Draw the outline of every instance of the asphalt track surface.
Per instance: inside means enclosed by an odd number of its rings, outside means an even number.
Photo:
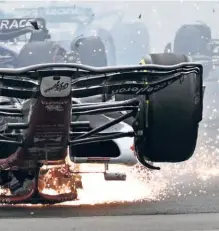
[[[108,206],[104,205],[96,206],[67,207],[57,208],[43,208],[38,209],[30,208],[2,208],[0,213],[1,219],[0,225],[2,231],[16,230],[19,231],[51,230],[56,231],[60,230],[71,231],[83,231],[87,230],[94,231],[123,230],[121,231],[142,230],[166,231],[175,230],[189,230],[193,231],[202,230],[219,230],[219,200],[217,182],[216,180],[215,183],[210,187],[207,196],[192,196],[182,200],[172,197],[162,202],[149,202],[121,205],[112,205]]]

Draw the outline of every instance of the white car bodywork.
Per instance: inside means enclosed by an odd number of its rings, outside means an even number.
[[[123,137],[125,138],[114,139],[113,141],[117,146],[120,152],[120,156],[112,158],[114,157],[109,158],[104,157],[102,158],[98,157],[86,158],[80,158],[78,157],[74,159],[75,164],[76,163],[99,163],[118,164],[123,165],[132,166],[136,165],[138,163],[134,150],[133,151],[134,139],[131,137]],[[112,126],[111,128],[104,130],[104,132],[110,131],[111,132],[129,132],[134,130],[131,126],[124,122],[120,122],[119,124],[120,126]],[[96,96],[94,97],[84,98],[82,103],[87,103],[97,100],[103,96]],[[106,118],[110,121],[114,119],[107,116],[103,115],[102,116]],[[76,99],[72,99],[77,102],[80,103],[80,100]],[[119,131],[118,128],[118,127],[119,127]]]
[[[133,138],[127,137],[123,137],[125,138],[114,139],[113,141],[117,146],[120,152],[120,156],[118,157],[89,157],[85,158],[85,157],[82,158],[76,157],[74,160],[75,163],[100,163],[117,164],[130,166],[134,166],[138,162],[136,157],[132,148],[134,143],[134,142]],[[119,123],[123,126],[123,128],[119,130],[119,132],[128,132],[134,130],[129,125],[123,122]],[[111,131],[114,130],[112,126]],[[115,132],[117,131],[115,126]],[[110,120],[112,119],[110,118],[109,118]]]

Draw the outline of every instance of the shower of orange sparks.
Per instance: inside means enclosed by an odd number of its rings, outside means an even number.
[[[119,171],[127,174],[127,180],[122,182],[105,181],[103,175],[94,173],[88,174],[66,174],[66,165],[59,166],[48,171],[46,167],[42,169],[42,173],[40,185],[40,190],[44,193],[53,195],[65,192],[70,192],[73,183],[75,186],[76,182],[83,183],[83,189],[77,189],[78,197],[77,201],[64,202],[63,205],[75,205],[88,204],[90,205],[112,203],[118,202],[119,203],[132,202],[146,200],[164,200],[168,194],[168,189],[170,189],[173,194],[175,190],[178,196],[183,196],[177,190],[178,184],[184,184],[190,179],[195,177],[198,181],[197,186],[202,187],[203,182],[206,182],[206,180],[219,175],[219,152],[216,148],[211,152],[209,154],[209,147],[202,143],[198,148],[196,153],[193,158],[186,162],[178,164],[162,164],[161,171],[150,171],[138,165],[130,167],[115,165],[111,165],[109,170],[118,172]],[[81,164],[72,166],[76,170],[91,172],[103,171],[105,166],[98,164]],[[51,184],[46,186],[46,182]],[[67,162],[69,164],[68,159]]]
[[[219,159],[219,152],[217,149],[209,155],[208,147],[204,147],[202,143],[197,149],[197,151],[193,158],[186,162],[177,164],[163,164],[161,170],[162,171],[150,171],[139,165],[133,167],[129,167],[116,165],[111,165],[109,170],[118,172],[118,170],[127,174],[127,180],[123,182],[106,182],[102,174],[82,174],[81,179],[83,183],[83,189],[78,189],[78,201],[65,202],[62,204],[69,205],[88,204],[93,205],[98,204],[120,202],[118,203],[132,202],[146,200],[164,200],[168,194],[168,188],[170,188],[172,194],[176,190],[178,196],[182,196],[177,190],[178,184],[183,184],[191,178],[198,179],[198,187],[202,188],[205,180],[219,175],[219,167],[216,160]],[[81,171],[103,171],[104,166],[99,164],[82,164],[77,166]],[[46,191],[50,193],[50,190]]]
[[[73,194],[77,194],[76,188],[80,187],[82,186],[81,177],[79,174],[73,174],[69,172],[69,166],[67,165],[63,165],[61,166],[52,168],[47,170],[48,169],[42,169],[41,172],[38,183],[38,187],[40,192],[50,194],[52,190],[53,191],[57,192],[54,194],[63,194],[68,192]],[[75,165],[74,171],[79,171],[79,166]]]

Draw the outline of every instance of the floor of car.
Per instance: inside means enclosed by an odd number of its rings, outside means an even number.
[[[117,146],[113,141],[104,141],[106,142],[102,142],[85,144],[79,146],[75,146],[71,148],[71,152],[74,157],[114,157],[118,157],[120,154],[119,148]]]

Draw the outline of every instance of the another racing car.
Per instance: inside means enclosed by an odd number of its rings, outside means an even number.
[[[42,7],[14,9],[14,13],[20,17],[42,17],[46,19],[48,27],[52,35],[52,40],[59,42],[66,50],[70,50],[76,54],[80,54],[79,61],[83,64],[95,66],[120,65],[130,65],[138,62],[141,57],[150,52],[150,37],[147,27],[143,21],[138,17],[135,21],[127,22],[124,19],[124,13],[120,11],[110,11],[102,13],[96,13],[90,8],[61,2],[63,3]],[[106,29],[104,22],[109,20],[112,21],[111,26]]]
[[[71,42],[72,50],[69,52],[63,45],[64,45],[60,39],[54,39],[53,33],[55,33],[53,30],[49,31],[47,28],[47,24],[45,18],[29,18],[26,17],[22,18],[15,18],[0,20],[0,26],[1,30],[0,35],[0,50],[1,60],[0,65],[3,67],[9,66],[18,67],[35,64],[51,62],[66,62],[83,63],[88,64],[94,66],[107,66],[107,57],[106,59],[104,44],[101,42],[102,49],[98,49],[103,51],[104,56],[95,56],[94,52],[95,50],[95,44],[100,48],[100,39],[97,37],[85,37],[75,38],[75,40]],[[39,57],[38,53],[42,54]],[[87,54],[91,54],[88,56]]]
[[[81,172],[76,163],[101,163],[105,165],[104,177],[111,179],[124,180],[124,174],[118,173],[110,173],[108,168],[110,163],[116,163],[120,158],[120,164],[135,164],[137,160],[133,157],[133,153],[124,159],[116,147],[112,145],[112,141],[126,137],[127,148],[126,153],[132,149],[129,142],[133,143],[136,159],[147,168],[160,169],[151,165],[147,162],[178,162],[185,161],[193,155],[196,144],[199,123],[202,119],[203,98],[202,65],[190,62],[188,57],[184,55],[166,54],[153,54],[148,57],[152,64],[132,66],[105,67],[97,68],[78,64],[66,63],[47,63],[18,68],[0,68],[1,84],[1,96],[12,98],[16,103],[8,105],[3,103],[0,107],[1,123],[0,129],[1,133],[1,151],[0,168],[1,184],[5,193],[0,198],[3,203],[15,203],[32,202],[34,198],[40,198],[50,202],[59,202],[67,200],[73,200],[77,198],[77,187],[81,174],[89,174],[89,172]],[[129,99],[118,99],[118,101],[92,102],[84,102],[82,99],[97,95],[128,95]],[[53,188],[52,181],[60,180],[63,175],[65,176],[65,186],[59,188],[53,196],[42,190],[46,183],[47,188]],[[41,167],[49,165],[53,167],[62,165],[60,174]],[[48,174],[48,180],[41,181],[40,172]],[[10,122],[8,117],[17,118],[21,122]],[[122,121],[132,126],[127,129],[121,123]],[[15,98],[24,99],[21,103]]]
[[[57,42],[68,51],[74,52],[74,56],[77,56],[77,61],[86,65],[99,66],[115,65],[116,63],[115,49],[113,40],[111,35],[104,28],[94,27],[93,28],[92,23],[95,19],[93,11],[89,8],[80,7],[72,6],[73,5],[67,6],[63,6],[36,7],[32,8],[22,8],[14,9],[14,13],[20,17],[44,17],[47,23],[47,27],[49,28],[52,40]]]
[[[212,36],[212,31],[209,26],[202,22],[198,22],[193,24],[182,25],[176,32],[173,47],[170,43],[166,47],[165,52],[172,52],[180,54],[180,53],[187,54],[191,56],[193,61],[197,62],[202,63],[204,70],[204,83],[206,87],[205,94],[204,103],[206,106],[203,116],[203,122],[201,126],[203,133],[208,133],[209,139],[203,138],[202,141],[204,143],[211,143],[214,147],[217,143],[217,136],[219,112],[217,109],[217,96],[219,92],[218,90],[219,72],[219,49],[219,39],[214,39]]]
[[[0,63],[1,67],[19,67],[47,62],[65,62],[67,53],[60,45],[52,41],[49,41],[50,35],[46,27],[46,21],[42,18],[14,18],[10,19],[4,19],[0,20]]]
[[[192,24],[183,25],[176,31],[173,47],[171,43],[167,44],[165,48],[165,52],[172,52],[180,54],[186,54],[192,57],[193,61],[202,63],[204,68],[204,78],[206,79],[212,76],[212,74],[219,64],[219,52],[218,54],[219,40],[217,39],[213,39],[211,33],[211,28],[207,25],[201,22],[196,22],[198,23]]]

